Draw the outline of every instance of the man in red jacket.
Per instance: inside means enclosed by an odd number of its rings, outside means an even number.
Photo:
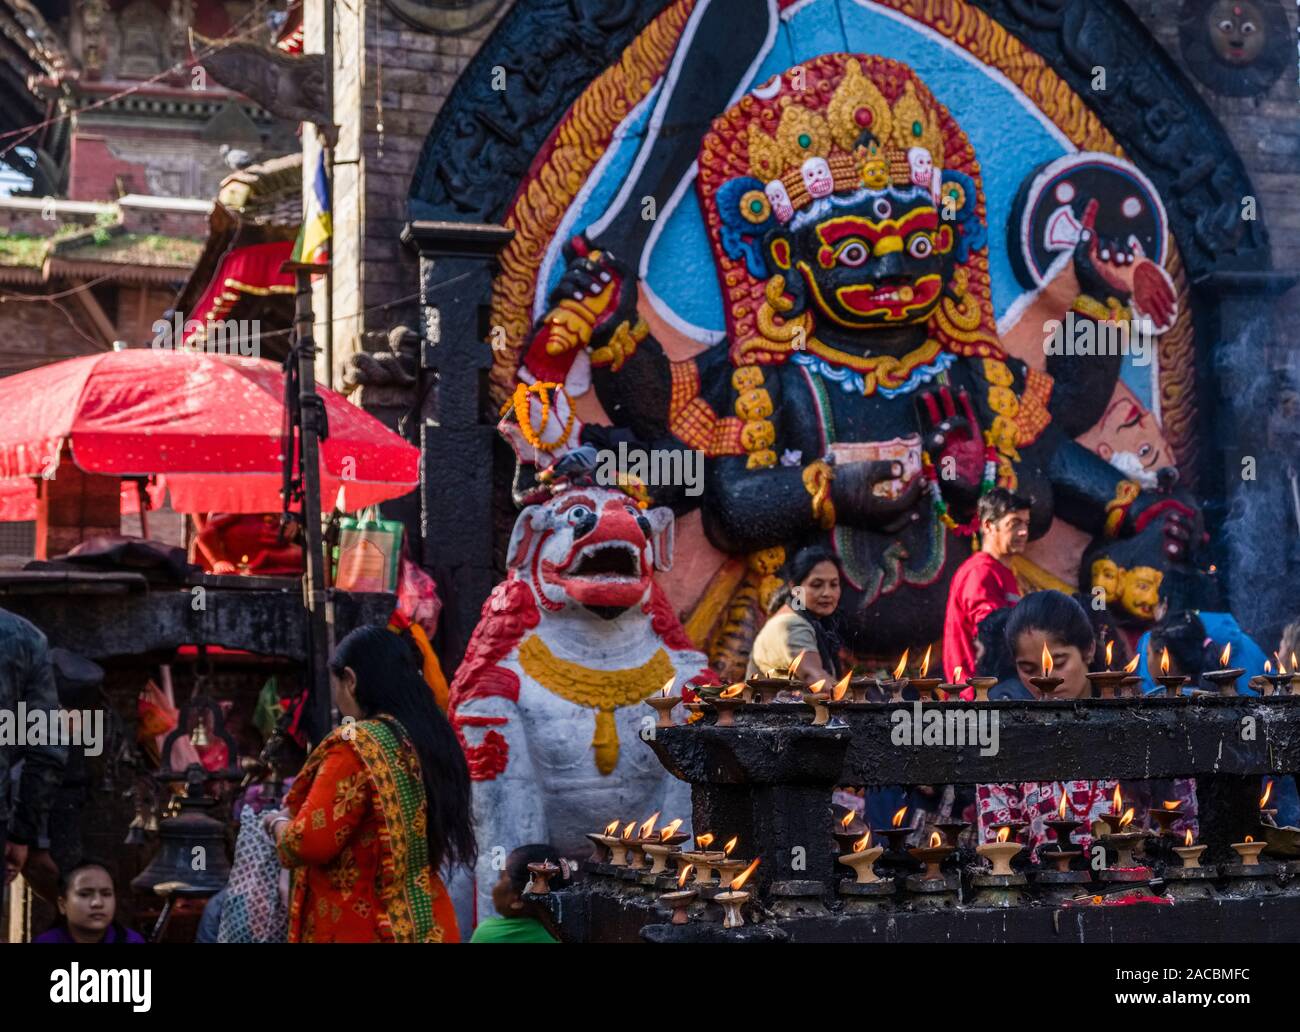
[[[1014,605],[1019,600],[1019,587],[1010,565],[1012,556],[1022,552],[1028,540],[1030,501],[1002,487],[995,487],[981,497],[978,506],[981,548],[960,566],[952,579],[945,617],[943,645],[943,665],[950,682],[954,680],[956,667],[961,666],[963,678],[975,674],[974,640],[978,624],[993,610]]]

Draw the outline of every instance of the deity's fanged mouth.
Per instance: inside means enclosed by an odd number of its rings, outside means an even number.
[[[894,278],[879,285],[863,285],[840,288],[836,293],[840,301],[847,309],[863,314],[871,314],[883,311],[893,318],[901,318],[908,309],[920,309],[929,305],[938,293],[940,281],[939,276],[927,276],[914,283],[909,280]]]
[[[577,561],[568,571],[568,576],[592,579],[640,579],[640,556],[630,544],[618,543],[603,543],[585,547],[579,554]]]

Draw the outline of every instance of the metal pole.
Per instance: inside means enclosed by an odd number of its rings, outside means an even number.
[[[321,740],[332,727],[331,698],[328,671],[332,614],[329,607],[322,541],[319,431],[322,402],[316,391],[315,365],[316,349],[312,333],[313,320],[311,275],[325,272],[325,266],[285,262],[284,271],[292,271],[296,278],[295,333],[299,379],[299,399],[301,415],[300,444],[302,491],[302,512],[306,565],[304,581],[304,602],[308,617],[310,698],[307,710],[307,731],[313,745]]]

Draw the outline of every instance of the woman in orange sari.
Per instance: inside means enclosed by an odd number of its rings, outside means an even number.
[[[294,783],[283,812],[267,815],[266,824],[277,841],[281,862],[292,870],[288,941],[292,942],[459,942],[453,905],[438,873],[444,863],[473,865],[475,854],[468,768],[451,726],[438,708],[404,641],[386,629],[364,626],[340,641],[330,665],[333,697],[345,721],[316,747]]]

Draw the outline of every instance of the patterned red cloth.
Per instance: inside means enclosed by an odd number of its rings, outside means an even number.
[[[1067,814],[1070,819],[1081,821],[1082,825],[1072,836],[1073,841],[1086,853],[1091,845],[1091,823],[1099,814],[1111,812],[1115,780],[1085,780],[989,784],[976,785],[978,831],[981,842],[995,841],[999,825],[1024,821],[1029,824],[1027,844],[1033,851],[1034,862],[1038,862],[1037,848],[1044,843],[1054,843],[1057,835],[1043,822],[1056,817],[1063,789],[1068,795]]]

